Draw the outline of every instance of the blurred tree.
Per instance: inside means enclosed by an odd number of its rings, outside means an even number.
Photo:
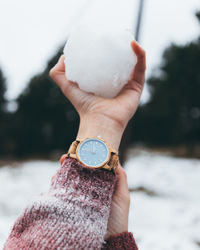
[[[200,91],[200,64],[199,60],[200,56],[200,40],[198,39],[184,46],[172,45],[163,53],[163,60],[160,69],[153,74],[155,75],[148,79],[148,84],[150,88],[151,96],[150,101],[142,107],[141,107],[136,116],[135,123],[135,132],[133,136],[135,140],[145,141],[152,144],[167,145],[187,144],[189,146],[200,143],[200,99],[199,95]],[[196,15],[200,21],[200,12]]]
[[[6,115],[5,111],[6,101],[5,97],[6,87],[6,82],[5,78],[1,69],[0,70],[0,155],[4,154],[3,153],[3,147],[5,139],[5,131],[6,127],[5,116]]]
[[[200,12],[199,10],[196,14],[196,16],[199,22],[200,22]]]
[[[6,82],[5,78],[1,69],[0,70],[0,117],[1,119],[1,115],[5,112],[5,107],[6,101],[5,97],[6,87]]]
[[[130,135],[133,142],[142,142],[154,145],[170,145],[186,144],[192,148],[192,145],[200,144],[200,100],[199,96],[200,90],[200,38],[183,46],[172,45],[164,52],[161,67],[155,71],[153,76],[148,79],[148,84],[150,89],[151,95],[149,102],[140,107],[133,120],[133,128]],[[0,70],[0,154],[6,153],[15,154],[19,156],[50,154],[53,150],[66,151],[68,147],[75,137],[78,129],[79,117],[70,102],[65,98],[56,85],[49,77],[49,71],[56,63],[62,52],[62,47],[48,63],[44,71],[31,79],[27,87],[17,99],[18,108],[16,112],[12,113],[5,112],[6,103],[5,96],[5,78]],[[200,23],[200,11],[196,15]]]
[[[49,62],[44,72],[33,77],[30,81],[27,87],[17,100],[18,105],[18,109],[15,115],[16,133],[16,153],[21,156],[31,154],[35,154],[40,155],[52,152],[52,151],[61,150],[66,151],[69,145],[75,138],[78,127],[79,118],[71,104],[63,95],[55,83],[53,83],[49,76],[49,71],[57,62],[62,52],[62,47]]]

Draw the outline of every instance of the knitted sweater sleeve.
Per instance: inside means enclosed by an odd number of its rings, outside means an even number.
[[[134,250],[138,250],[138,248],[135,241],[132,233],[126,232],[122,232],[124,233],[114,235],[112,236],[108,239],[106,241],[103,245],[102,248],[102,250]]]
[[[80,163],[73,159],[68,158],[63,162],[62,166],[58,171],[54,179],[48,192],[39,196],[26,208],[21,216],[17,219],[5,244],[4,250],[10,249],[14,250],[25,249],[38,249],[42,250],[67,249],[100,249],[104,243],[104,236],[106,233],[107,223],[109,215],[112,196],[116,180],[115,173],[100,169],[90,169],[83,167]],[[107,243],[112,245],[112,239]]]

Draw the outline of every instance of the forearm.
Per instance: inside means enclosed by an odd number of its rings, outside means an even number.
[[[104,241],[110,209],[111,199],[116,179],[114,173],[104,170],[100,170],[88,169],[84,167],[75,160],[71,159],[66,159],[56,175],[47,194],[42,195],[28,207],[25,210],[22,216],[17,220],[5,245],[4,249],[92,249],[100,249]]]
[[[122,135],[124,131],[124,127],[116,121],[115,121],[107,116],[103,115],[98,115],[92,114],[94,115],[84,116],[80,117],[80,122],[79,129],[77,137],[79,139],[84,139],[88,137],[95,137],[99,136],[108,143],[111,147],[117,151],[119,147]]]

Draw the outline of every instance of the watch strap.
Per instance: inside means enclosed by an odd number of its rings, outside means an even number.
[[[76,151],[77,147],[80,142],[79,140],[75,140],[71,145],[68,151],[67,156],[71,158],[76,158]]]
[[[117,154],[113,152],[111,152],[111,157],[109,162],[108,163],[108,164],[112,170],[113,168],[114,172],[117,168],[119,163],[119,158]]]

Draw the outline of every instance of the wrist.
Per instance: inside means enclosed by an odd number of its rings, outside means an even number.
[[[123,132],[124,132],[124,128],[121,127],[118,123],[114,121],[110,118],[103,115],[98,115],[94,114],[96,115],[85,116],[81,116],[80,119],[79,129],[78,133],[77,138],[82,140],[88,137],[95,137],[99,136],[109,144],[113,149],[118,150]]]

